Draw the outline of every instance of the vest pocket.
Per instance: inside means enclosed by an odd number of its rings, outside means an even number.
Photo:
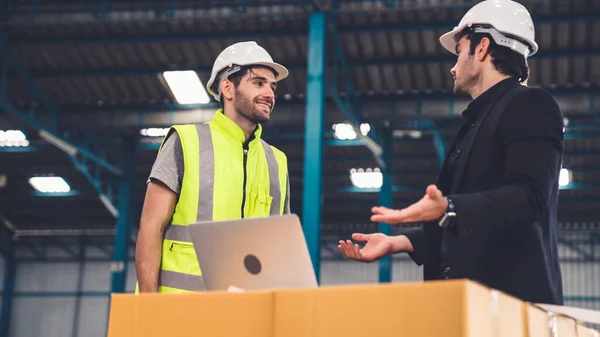
[[[163,256],[163,269],[188,274],[197,275],[201,275],[195,250],[193,244],[191,243],[171,242],[169,250],[166,253],[167,256]]]
[[[270,215],[270,209],[272,204],[273,198],[269,194],[269,185],[260,184],[262,185],[257,185],[251,190],[250,195],[250,212],[249,216],[254,217],[266,217]]]

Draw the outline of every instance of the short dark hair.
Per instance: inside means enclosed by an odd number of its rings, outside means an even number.
[[[502,74],[518,78],[521,83],[525,82],[529,76],[529,69],[525,57],[512,49],[498,45],[489,33],[476,33],[473,28],[467,28],[460,33],[457,40],[460,40],[464,35],[470,42],[470,55],[474,55],[475,50],[483,38],[487,37],[490,41],[489,52],[492,58],[492,62],[497,70]],[[527,45],[528,45],[525,41],[520,41]]]
[[[241,82],[242,78],[246,76],[252,69],[257,68],[262,68],[271,70],[276,78],[279,74],[273,69],[269,67],[260,65],[252,65],[250,66],[244,66],[238,71],[232,74],[227,79],[232,82],[235,88],[237,88]],[[220,72],[217,76],[218,82],[217,80],[215,91],[218,91],[220,86],[220,76],[227,68]],[[224,104],[223,96],[221,94],[220,101],[222,108]]]

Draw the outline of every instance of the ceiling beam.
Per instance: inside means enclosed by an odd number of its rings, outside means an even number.
[[[198,66],[177,65],[173,66],[167,66],[144,68],[133,68],[129,67],[123,68],[83,69],[43,69],[31,70],[31,75],[38,80],[44,80],[56,78],[83,77],[132,76],[155,76],[159,75],[165,71],[182,70],[193,70],[199,73],[210,74],[213,65]],[[379,58],[364,60],[348,60],[347,63],[350,68],[374,66],[410,66],[418,64],[433,64],[448,63],[452,64],[456,62],[456,56],[449,53],[434,55],[403,56],[395,57]],[[572,57],[581,57],[596,56],[600,55],[600,49],[597,48],[579,49],[541,51],[529,59],[529,63],[533,63],[538,61]],[[290,71],[306,69],[306,62],[284,64]],[[9,70],[9,77],[13,76]]]
[[[19,189],[21,190],[5,191],[0,190],[0,200],[14,200],[32,197],[37,198],[61,198],[84,197],[91,197],[95,196],[93,191],[84,189],[78,190],[74,190],[64,193],[42,193],[29,189],[30,190]],[[360,204],[364,202],[371,202],[368,200],[356,200],[353,202],[344,197],[344,193],[377,194],[380,192],[380,188],[360,188],[351,185],[347,186],[328,186],[323,193],[328,195],[328,200],[334,200],[329,194],[333,192],[340,193],[340,199],[345,201],[339,205],[348,203],[351,204]],[[600,181],[586,181],[578,183],[572,183],[566,186],[561,186],[559,190],[600,190]],[[427,186],[424,184],[409,184],[403,185],[394,184],[392,191],[396,193],[400,192],[415,191],[424,191]],[[576,199],[571,199],[575,202],[589,202],[589,199],[577,197]],[[146,191],[138,190],[138,197],[143,195]],[[7,220],[0,215],[0,222]],[[559,205],[562,205],[564,200],[560,200]]]
[[[80,130],[82,118],[86,120],[86,133],[92,129],[96,132],[120,134],[124,132],[139,132],[140,128],[155,127],[166,127],[176,124],[199,123],[211,119],[217,109],[216,104],[198,105],[182,105],[160,102],[152,103],[129,103],[106,104],[77,104],[60,106],[61,114],[60,127],[66,130]],[[448,91],[446,92],[424,92],[414,93],[410,92],[361,94],[363,118],[365,122],[384,120],[391,122],[396,129],[407,121],[426,121],[438,123],[450,122],[460,126],[460,115],[470,102],[465,98]],[[590,112],[600,113],[599,106],[593,102],[600,100],[600,85],[592,85],[588,87],[554,88],[543,88],[554,95],[566,116],[573,124],[578,120],[589,120],[593,116]],[[299,97],[288,100],[278,99],[268,128],[296,125],[304,122],[305,100]],[[330,100],[326,100],[326,123],[330,124],[344,122],[345,117]],[[42,110],[37,113],[39,120],[50,120],[53,116]],[[416,125],[408,128],[421,128]]]
[[[222,39],[245,40],[259,40],[267,38],[306,37],[308,33],[308,27],[304,26],[299,28],[275,29],[249,31],[245,30],[222,32],[196,32],[173,34],[132,35],[124,34],[107,35],[77,36],[62,35],[58,36],[9,36],[9,42],[12,46],[39,44],[43,45],[54,44],[101,44],[105,43],[118,44],[149,43],[170,43],[215,40]],[[349,35],[384,32],[401,32],[451,29],[459,22],[453,19],[439,22],[430,22],[408,23],[402,22],[374,25],[366,24],[362,26],[347,26],[342,23],[339,29],[340,34]],[[536,25],[575,22],[586,22],[600,20],[597,14],[567,14],[550,16],[546,15],[540,16],[533,14],[533,19]],[[306,14],[301,20],[306,21]]]

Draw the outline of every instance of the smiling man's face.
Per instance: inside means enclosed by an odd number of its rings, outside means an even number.
[[[275,78],[274,72],[267,68],[260,67],[256,67],[249,70],[245,76],[241,80],[239,85],[235,88],[233,100],[235,110],[241,116],[256,124],[268,122],[270,119],[270,115],[275,105],[275,99],[274,95],[277,85]]]

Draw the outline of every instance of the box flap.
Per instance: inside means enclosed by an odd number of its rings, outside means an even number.
[[[573,318],[581,322],[584,322],[596,324],[600,324],[600,311],[595,310],[564,306],[557,305],[541,304],[536,303],[535,305],[547,311],[566,316]]]
[[[267,336],[273,336],[273,327],[272,320],[274,309],[273,292],[252,292],[240,293],[218,292],[206,292],[204,293],[176,294],[162,294],[162,293],[114,296],[111,304],[108,337],[127,337],[176,336],[180,337],[189,336],[233,336],[240,337]]]
[[[378,336],[438,336],[483,337],[520,337],[525,335],[522,325],[521,301],[498,291],[494,291],[475,282],[463,280],[437,281],[365,285],[327,286],[316,289],[275,291],[275,337]]]
[[[577,329],[577,336],[580,337],[600,337],[600,333],[599,332],[588,327],[580,324],[578,324]]]

